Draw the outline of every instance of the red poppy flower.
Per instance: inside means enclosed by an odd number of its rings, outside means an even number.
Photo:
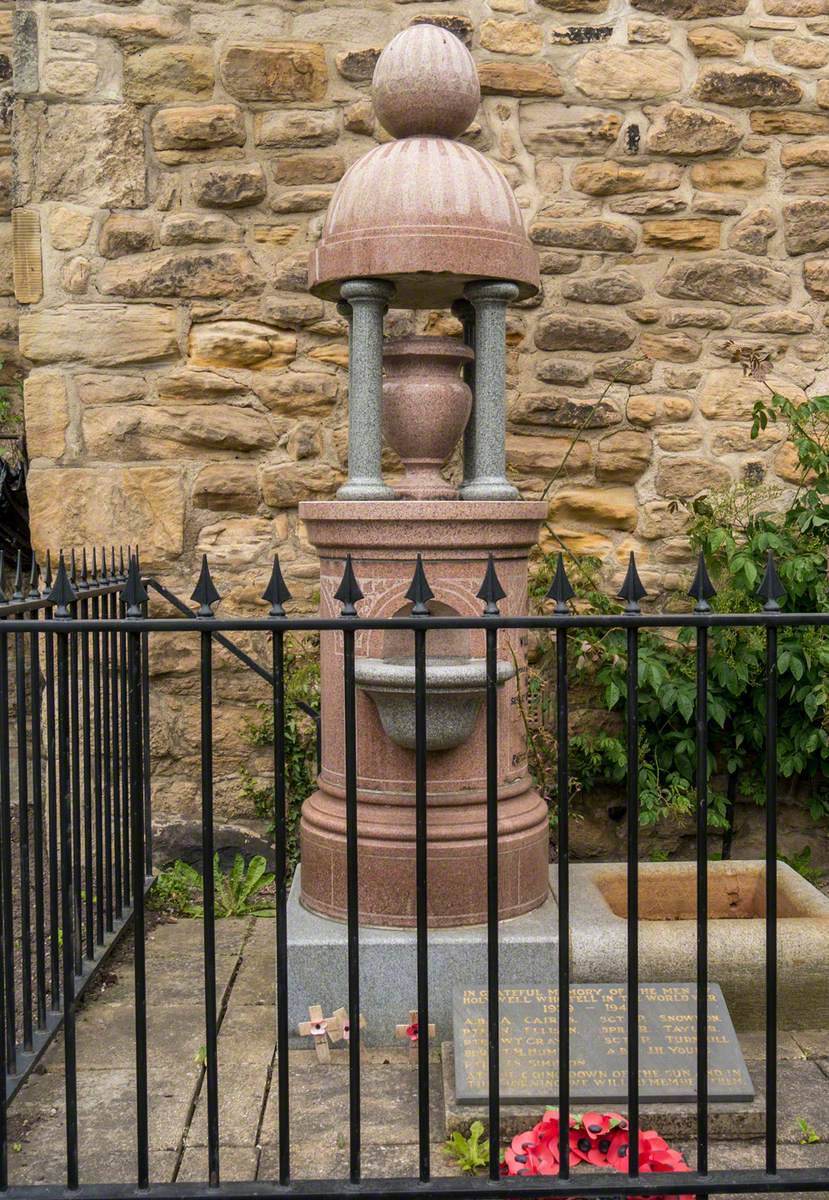
[[[406,1027],[406,1037],[413,1041],[417,1041],[419,1037],[419,1024],[415,1022]]]

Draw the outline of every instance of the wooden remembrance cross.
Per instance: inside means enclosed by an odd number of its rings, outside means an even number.
[[[409,1025],[398,1024],[395,1029],[395,1035],[398,1039],[409,1038],[409,1059],[412,1066],[416,1066],[418,1061],[419,1023],[417,1010],[411,1010],[409,1016]],[[436,1036],[436,1026],[431,1022],[428,1027],[428,1036],[430,1040]]]

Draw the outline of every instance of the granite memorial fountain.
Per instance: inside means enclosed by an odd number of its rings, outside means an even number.
[[[460,139],[477,113],[481,92],[472,56],[451,31],[421,23],[397,35],[379,57],[373,80],[374,112],[391,137],[351,165],[335,192],[310,267],[309,290],[336,303],[349,328],[348,478],[334,500],[302,503],[299,514],[320,557],[320,615],[338,616],[337,590],[349,555],[362,590],[361,617],[390,617],[412,611],[407,594],[420,554],[434,595],[432,613],[478,615],[480,584],[491,556],[504,591],[502,614],[526,614],[528,557],[546,514],[546,503],[523,501],[505,475],[506,307],[539,292],[539,266],[511,188],[496,166]],[[447,1127],[463,1127],[470,1117],[451,1116],[450,1105],[480,1102],[485,1021],[481,1009],[486,970],[485,658],[482,632],[451,629],[430,631],[427,643],[428,863],[430,1017],[443,1040],[454,1030],[458,1077],[446,1065]],[[367,1043],[391,1044],[398,1025],[416,1004],[414,650],[411,632],[357,629],[357,771],[361,1000]],[[526,657],[526,638],[503,632],[499,640],[498,839],[502,1002],[555,1026],[558,947],[555,891],[548,860],[548,812],[529,775],[517,690]],[[345,748],[342,717],[343,653],[340,633],[321,634],[322,770],[301,817],[301,864],[293,882],[288,911],[290,1023],[295,1030],[314,1003],[331,1012],[347,1001]],[[624,978],[624,914],[618,900],[620,866],[574,868],[569,955],[578,993],[576,1043],[582,1047],[584,1087],[572,1097],[603,1099],[593,1084],[613,1063],[593,1061],[613,1043],[606,1023],[622,1028],[619,979]],[[695,1085],[688,1071],[687,1043],[664,1041],[665,1021],[693,1022],[695,1009],[690,922],[680,922],[682,954],[661,965],[648,948],[670,944],[671,935],[643,934],[643,1004],[653,1027],[650,1099],[687,1100]],[[710,1009],[713,1067],[723,1073],[719,1099],[747,1104],[742,1129],[763,1125],[726,1006],[735,1000],[727,953],[715,956]],[[383,337],[388,310],[452,310],[464,335]],[[829,903],[815,892],[796,911],[814,924],[805,940],[821,963],[814,975],[824,1007]],[[762,957],[755,941],[739,962],[739,988],[761,977]],[[549,1100],[549,1075],[516,1083],[515,1099]],[[403,479],[394,490],[382,476],[383,439],[403,463]],[[462,437],[463,480],[455,488],[444,468]],[[643,897],[648,893],[648,864],[641,864]],[[713,918],[740,916],[732,907]]]

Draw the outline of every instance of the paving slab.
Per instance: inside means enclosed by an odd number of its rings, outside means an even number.
[[[322,1143],[305,1135],[303,1140],[292,1143],[291,1154],[292,1175],[298,1179],[320,1179],[347,1180],[349,1173],[349,1158],[347,1146]],[[404,1144],[388,1141],[383,1144],[364,1144],[361,1155],[362,1173],[365,1178],[406,1178],[417,1177],[419,1169],[418,1148],[416,1144]],[[444,1143],[438,1142],[430,1146],[432,1175],[436,1178],[454,1176],[460,1173],[456,1164],[445,1152]],[[265,1181],[276,1179],[278,1175],[278,1148],[270,1144],[262,1149],[258,1178]]]
[[[815,1129],[822,1141],[829,1142],[829,1080],[815,1061],[783,1061],[778,1064],[778,1145],[797,1144],[802,1136],[798,1124],[798,1118],[803,1118]],[[750,1063],[749,1068],[759,1096],[765,1096],[765,1072],[763,1063]]]
[[[225,1182],[247,1182],[257,1179],[259,1152],[255,1147],[241,1147],[230,1145],[223,1145],[220,1154],[220,1181]],[[200,1183],[208,1180],[207,1147],[188,1147],[183,1156],[176,1182]]]
[[[218,1040],[219,1124],[221,1141],[238,1148],[256,1146],[259,1121],[267,1093],[271,1068],[275,1051],[275,1025],[272,1012],[258,1007],[242,1007],[231,1004],[221,1026]],[[188,1148],[207,1145],[207,1110],[206,1087],[202,1086],[187,1138]]]

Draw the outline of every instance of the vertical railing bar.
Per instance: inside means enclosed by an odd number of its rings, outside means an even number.
[[[639,1175],[639,1048],[638,920],[639,794],[638,774],[639,762],[638,669],[638,628],[632,627],[627,630],[627,686],[626,707],[627,779],[627,994],[628,1094],[629,1150],[629,1173],[633,1178]]]
[[[81,840],[82,835],[81,818],[81,754],[79,658],[78,634],[73,632],[70,636],[69,654],[71,703],[70,710],[71,732],[71,792],[72,814],[72,853],[74,892],[74,927],[76,934],[74,941],[75,963],[75,974],[81,975],[83,967],[83,886]],[[78,614],[78,605],[76,601],[69,604],[69,615],[76,620]]]
[[[63,1013],[67,1186],[75,1189],[78,1185],[78,1128],[75,1011],[74,944],[80,928],[76,926],[73,881],[73,867],[71,751],[70,686],[70,634],[58,633],[57,638],[57,667],[59,774],[61,899],[63,982]]]
[[[14,964],[13,880],[11,823],[11,793],[8,677],[9,665],[7,621],[0,619],[0,872],[2,888],[3,950],[5,962],[5,1003],[6,1065],[9,1073],[16,1074],[16,1010]]]
[[[274,806],[276,897],[276,973],[278,1126],[279,1184],[284,1186],[290,1181],[290,1097],[288,993],[287,891],[288,849],[286,784],[285,775],[285,720],[284,635],[279,629],[272,633],[274,760]]]
[[[28,743],[25,662],[25,640],[22,634],[14,633],[16,701],[17,764],[17,793],[18,797],[20,936],[22,1030],[24,1050],[33,1050],[33,1011],[31,921],[31,885]]]
[[[147,1063],[147,1020],[143,845],[144,811],[142,778],[143,768],[141,683],[141,634],[137,631],[128,634],[128,665],[129,752],[132,830],[132,862],[134,990],[135,1009],[137,1180],[139,1188],[147,1188],[149,1184],[148,1072]]]
[[[489,1174],[492,1181],[500,1178],[500,1087],[499,902],[498,815],[498,746],[497,629],[489,627],[486,631],[486,707],[487,887],[488,1035],[488,1103],[490,1158]]]
[[[8,1132],[7,1109],[7,1089],[6,1020],[6,991],[4,915],[5,905],[5,898],[0,887],[0,1192],[6,1191],[8,1184]],[[0,709],[0,720],[5,719],[1,708]]]
[[[708,1039],[709,1035],[708,1006],[708,848],[708,631],[704,626],[697,629],[696,650],[696,759],[697,817],[696,837],[697,865],[697,1149],[697,1169],[702,1174],[708,1173]]]
[[[36,1003],[37,1007],[37,1027],[42,1030],[46,1024],[46,946],[44,888],[44,822],[42,778],[41,681],[39,643],[39,633],[32,632],[29,639],[30,656],[29,665],[31,697],[32,789],[32,813],[34,833],[35,952]]]
[[[361,1173],[360,1010],[358,856],[357,826],[358,810],[357,802],[355,638],[354,628],[344,628],[343,633],[344,671],[344,697],[346,797],[347,924],[349,1016],[350,1031],[349,1050],[349,1168],[351,1182],[359,1182]]]
[[[121,725],[119,711],[119,648],[117,631],[111,630],[110,637],[111,680],[111,702],[110,709],[112,725],[111,750],[113,789],[112,826],[113,866],[115,886],[115,917],[120,920],[123,914],[124,896],[121,847],[122,801],[122,783],[120,737]],[[117,615],[117,598],[113,592],[109,594],[109,616],[114,619]]]
[[[60,911],[59,865],[58,766],[58,747],[56,729],[55,672],[55,641],[53,633],[47,631],[44,636],[46,712],[47,778],[47,804],[49,876],[50,982],[50,1008],[54,1011],[59,1011],[61,994]],[[52,608],[46,608],[43,613],[47,619],[52,615]]]
[[[153,853],[152,844],[151,777],[151,750],[149,647],[149,634],[143,633],[141,640],[142,725],[143,769],[142,777],[143,781],[144,843],[145,852],[144,861],[144,873],[147,878],[152,874]],[[148,618],[149,612],[148,601],[143,603],[143,616]]]
[[[417,953],[418,1062],[419,1162],[420,1180],[428,1183],[431,1173],[430,1150],[429,1012],[428,959],[428,840],[427,747],[427,713],[426,628],[415,630],[415,791],[416,813],[416,893]]]
[[[220,1184],[217,1031],[214,854],[212,710],[213,698],[212,675],[212,635],[205,631],[201,636],[201,778],[202,800],[202,855],[204,914],[204,956],[208,1161],[209,1186],[216,1189]]]
[[[94,816],[96,917],[95,940],[100,947],[105,937],[105,915],[107,898],[105,889],[104,860],[103,783],[102,710],[101,661],[101,633],[95,632],[92,636],[92,671],[94,743]],[[97,589],[91,600],[92,619],[100,618],[100,597]]]
[[[131,799],[129,785],[128,721],[127,700],[127,640],[125,632],[119,632],[120,670],[119,674],[120,688],[119,706],[121,770],[121,826],[122,848],[123,893],[125,907],[129,908],[132,900],[131,891],[131,838],[130,834],[131,818]],[[119,592],[116,596],[117,616],[122,619],[125,615],[125,608]]]
[[[95,955],[94,920],[93,828],[91,716],[90,711],[90,681],[89,634],[85,632],[80,635],[82,719],[83,733],[82,742],[84,838],[85,933],[86,959],[93,962]],[[80,616],[87,619],[89,611],[89,598],[85,594],[80,601]]]
[[[110,693],[111,672],[110,663],[110,634],[104,630],[101,635],[101,703],[102,741],[103,813],[103,839],[105,894],[105,926],[107,932],[112,932],[114,925],[113,829],[112,811],[113,795]],[[101,612],[104,617],[109,616],[109,597],[104,593],[100,603]]]
[[[766,630],[766,890],[766,944],[765,949],[766,965],[766,1172],[773,1176],[777,1171],[778,1072],[777,1067],[777,779],[777,736],[778,714],[777,691],[778,669],[778,638],[776,626],[769,624]]]
[[[569,994],[570,990],[569,929],[569,782],[567,634],[566,627],[556,630],[557,770],[558,818],[558,927],[559,945],[558,968],[559,1002],[559,1157],[561,1178],[567,1180],[570,1173],[570,1013]]]

